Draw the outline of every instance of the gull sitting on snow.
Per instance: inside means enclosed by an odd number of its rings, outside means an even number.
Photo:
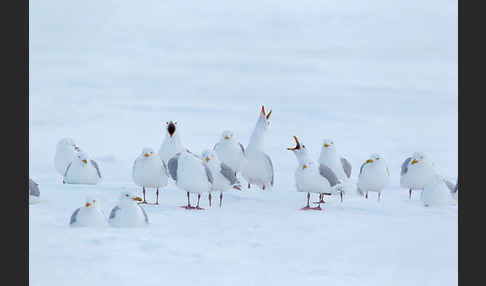
[[[99,208],[96,199],[87,198],[85,205],[75,210],[70,219],[70,226],[77,227],[87,227],[91,226],[98,227],[108,226],[107,218]]]
[[[204,150],[202,153],[203,163],[208,167],[212,174],[213,180],[211,187],[211,191],[220,191],[220,201],[219,206],[222,207],[223,192],[227,191],[232,188],[239,190],[241,190],[241,186],[239,181],[236,176],[236,173],[228,166],[220,161],[217,155],[214,151]],[[209,192],[209,205],[211,208],[211,192]]]
[[[317,166],[312,159],[310,159],[307,148],[299,142],[297,137],[293,136],[296,142],[296,147],[287,149],[294,152],[298,162],[298,167],[295,172],[295,179],[297,190],[300,192],[307,192],[307,205],[301,209],[304,210],[321,210],[320,204],[324,202],[322,199],[323,194],[329,195],[341,192],[341,184],[338,184],[338,179],[332,170],[325,165],[321,164]],[[310,198],[310,193],[320,193],[320,200],[317,207],[311,208],[309,204]]]
[[[67,167],[76,157],[79,151],[80,151],[79,147],[75,144],[74,140],[70,138],[63,138],[57,143],[56,147],[56,151],[54,159],[54,163],[56,171],[61,175],[63,179],[63,183],[65,183],[64,179],[64,175]]]
[[[128,192],[122,192],[119,202],[111,211],[109,218],[110,225],[117,227],[134,227],[145,226],[149,224],[149,220],[147,215],[145,211],[142,206],[137,203],[142,201],[141,197],[135,196]]]
[[[244,178],[248,183],[248,189],[253,184],[260,186],[264,189],[273,187],[274,183],[274,173],[272,161],[270,157],[263,151],[265,135],[270,123],[269,120],[272,110],[267,115],[263,106],[256,124],[245,152],[246,161],[242,169],[242,174]]]
[[[39,202],[40,193],[39,189],[38,184],[31,179],[29,177],[29,204],[34,204],[38,202]]]
[[[389,171],[385,161],[380,155],[376,154],[372,154],[368,160],[361,165],[358,181],[358,191],[362,196],[363,194],[367,200],[368,196],[368,191],[378,192],[378,201],[380,201],[381,193],[385,187],[389,185]]]
[[[180,138],[178,125],[177,122],[171,121],[166,123],[166,134],[165,138],[160,147],[159,152],[160,159],[167,165],[169,160],[176,154],[182,152],[186,150],[183,145]]]
[[[440,175],[436,174],[431,176],[425,184],[423,190],[421,197],[422,203],[423,201],[424,206],[438,206],[449,205],[453,203],[453,198],[449,188],[446,184],[443,178]]]
[[[214,150],[216,153],[220,161],[237,173],[241,170],[241,168],[245,161],[245,150],[242,144],[235,140],[233,132],[227,130],[223,132],[220,141],[214,146]]]
[[[101,181],[102,177],[97,163],[93,160],[90,160],[84,152],[80,151],[77,156],[67,167],[64,175],[64,179],[66,183],[71,184],[88,184],[92,185],[97,184]]]
[[[182,206],[187,209],[193,209],[204,210],[199,206],[201,193],[209,193],[211,190],[211,186],[213,182],[213,176],[210,170],[202,161],[200,157],[188,151],[185,151],[177,154],[168,161],[168,169],[171,176],[179,188],[187,192],[187,198],[188,202],[187,206]],[[190,201],[190,193],[197,193],[198,195],[197,203],[196,207],[191,206]]]
[[[160,158],[158,155],[154,154],[154,150],[151,148],[143,148],[142,152],[137,158],[134,163],[132,171],[132,177],[135,184],[142,187],[143,193],[143,203],[147,203],[145,196],[146,192],[145,188],[156,188],[156,204],[158,204],[159,188],[167,187],[168,181],[168,171],[166,165]]]

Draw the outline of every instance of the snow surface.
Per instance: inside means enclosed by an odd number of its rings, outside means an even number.
[[[452,181],[456,181],[458,148],[457,1],[254,1],[237,4],[226,1],[210,1],[198,4],[187,1],[46,1],[30,1],[30,19],[29,176],[40,184],[40,203],[29,206],[29,277],[31,285],[300,285],[311,282],[332,285],[457,285],[458,250],[457,207],[424,208],[416,191],[408,201],[408,191],[399,187],[400,166],[404,159],[417,151],[425,152],[435,163],[439,173]],[[273,111],[265,145],[275,167],[275,185],[272,192],[250,191],[225,193],[222,210],[217,207],[201,212],[184,210],[185,194],[172,183],[160,194],[161,206],[145,206],[151,225],[142,229],[73,229],[68,226],[71,213],[82,205],[87,195],[96,195],[106,215],[116,203],[122,190],[138,191],[131,178],[133,162],[143,147],[149,146],[157,150],[163,140],[165,121],[177,120],[183,143],[196,153],[215,144],[225,128],[234,131],[237,140],[246,146],[262,104]],[[323,138],[333,139],[338,152],[353,164],[352,178],[356,179],[361,164],[374,152],[384,155],[391,173],[390,187],[385,190],[381,203],[372,193],[369,200],[358,197],[339,202],[339,197],[329,199],[322,212],[303,212],[298,209],[305,205],[305,194],[296,192],[294,182],[295,156],[285,148],[293,146],[293,134],[303,140],[317,161]],[[97,186],[62,185],[53,163],[56,144],[62,137],[71,137],[99,164],[104,180]],[[154,200],[154,192],[149,192],[148,200]],[[208,207],[205,197],[201,206]]]

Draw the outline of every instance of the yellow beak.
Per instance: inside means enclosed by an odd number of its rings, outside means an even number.
[[[307,167],[308,166],[304,164],[303,167],[303,169],[306,169]]]
[[[144,154],[145,157],[149,157],[149,154],[147,153]]]
[[[418,161],[414,159],[415,160],[412,160],[411,164],[415,164],[419,162]]]
[[[87,160],[82,160],[83,163],[87,164]]]
[[[209,162],[210,160],[209,156],[208,158],[207,156],[205,159],[206,162]]]
[[[87,202],[86,202],[85,206],[87,207],[91,206],[91,203]]]
[[[224,139],[229,140],[231,138],[229,136],[225,136]]]
[[[138,197],[133,198],[133,200],[138,201],[142,201],[142,198],[141,198],[137,196]]]
[[[324,144],[324,147],[329,147],[329,144]]]
[[[365,162],[368,163],[372,163],[374,161],[371,159],[369,159]]]

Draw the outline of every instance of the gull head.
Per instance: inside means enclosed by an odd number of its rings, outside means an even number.
[[[123,202],[133,202],[133,201],[137,202],[141,202],[142,200],[143,199],[139,197],[131,193],[131,192],[126,191],[121,193],[120,200]]]
[[[221,139],[222,142],[229,141],[233,138],[234,135],[232,131],[226,130],[222,132]]]
[[[85,206],[87,208],[97,208],[98,206],[97,200],[91,197],[87,197],[86,200],[84,207]]]
[[[71,138],[63,138],[58,142],[57,146],[58,150],[60,148],[75,148],[76,150],[79,149],[76,145],[73,139]]]
[[[82,165],[87,165],[87,164],[89,160],[87,154],[81,151],[77,154],[77,158],[84,164]]]
[[[423,161],[427,160],[427,156],[423,153],[419,152],[415,152],[412,156],[412,161],[409,163],[412,165],[414,165],[422,161]]]
[[[217,164],[215,165],[219,164],[219,161],[216,153],[212,150],[207,149],[202,151],[201,156],[204,164],[210,165]]]
[[[323,140],[322,149],[324,151],[334,151],[335,149],[335,145],[333,141],[334,140],[329,139],[325,139]]]
[[[267,114],[264,107],[262,104],[262,107],[260,115],[259,121],[261,121],[265,124],[263,126],[265,130],[269,127],[270,123],[269,119],[272,112],[272,110],[270,110]]]
[[[152,148],[146,147],[144,149],[143,147],[142,153],[141,151],[140,157],[143,158],[147,159],[152,157],[154,153],[154,150]]]
[[[369,163],[377,163],[382,161],[383,160],[382,156],[376,153],[372,153],[374,154],[371,154],[369,159],[366,160],[367,165]]]
[[[301,144],[296,136],[293,136],[294,139],[296,143],[296,146],[287,148],[287,150],[292,151],[296,156],[299,162],[303,162],[306,158],[307,160],[308,151],[305,145],[303,144]]]
[[[177,127],[177,121],[173,121],[171,120],[172,121],[166,122],[166,129],[168,133],[169,136],[172,137],[173,137],[176,131]]]

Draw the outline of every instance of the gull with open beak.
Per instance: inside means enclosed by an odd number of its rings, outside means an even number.
[[[241,186],[239,181],[236,176],[236,173],[228,166],[220,161],[215,151],[208,150],[204,150],[202,153],[203,162],[209,169],[213,177],[213,181],[211,185],[211,191],[218,191],[220,192],[220,197],[219,206],[222,207],[223,192],[227,191],[233,188],[237,190],[241,190]],[[209,205],[211,208],[211,192],[210,192],[208,197],[209,201]]]
[[[263,105],[261,111],[247,147],[246,146],[245,153],[246,160],[242,169],[242,176],[248,183],[248,189],[253,184],[260,186],[264,190],[273,187],[274,183],[274,171],[272,161],[269,155],[264,152],[264,139],[270,123],[269,119],[272,112],[271,110],[267,115]]]
[[[68,165],[65,172],[64,177],[65,182],[69,184],[88,184],[93,185],[97,184],[101,182],[102,178],[98,164],[94,160],[90,160],[84,152],[80,151],[77,155],[75,159]]]
[[[112,209],[109,217],[109,221],[110,225],[117,227],[136,227],[145,226],[149,224],[149,220],[147,215],[143,207],[138,203],[143,200],[139,197],[134,195],[129,192],[123,192],[120,197],[119,203]]]
[[[236,140],[232,131],[226,130],[222,132],[221,140],[214,146],[214,150],[216,153],[220,161],[233,170],[236,174],[240,172],[241,168],[245,161],[245,150],[242,144],[237,141]]]
[[[179,188],[187,193],[187,205],[182,207],[186,209],[191,209],[204,210],[200,206],[200,201],[201,193],[211,193],[211,186],[213,182],[213,176],[210,170],[203,162],[199,156],[188,151],[183,151],[185,152],[178,153],[169,160],[168,165],[169,173]],[[191,206],[190,199],[190,193],[198,193],[197,203],[195,207]]]
[[[38,202],[39,202],[40,195],[40,191],[37,183],[31,179],[29,177],[29,204],[34,204]]]
[[[54,159],[54,165],[56,170],[62,177],[64,183],[65,183],[64,179],[64,175],[67,167],[77,156],[77,155],[80,150],[81,149],[77,146],[72,138],[62,138],[56,146],[56,151]]]
[[[361,165],[358,181],[358,192],[362,195],[367,199],[369,191],[378,192],[378,201],[380,201],[381,193],[385,187],[387,187],[389,183],[389,171],[385,161],[380,154],[372,154],[368,160]]]
[[[85,204],[81,207],[75,210],[71,216],[70,221],[70,226],[77,227],[101,227],[108,226],[108,222],[106,217],[103,212],[99,208],[97,200],[92,198],[87,198]]]
[[[159,188],[167,187],[168,181],[168,171],[166,165],[154,151],[152,148],[145,147],[141,153],[134,162],[132,173],[132,177],[135,184],[142,187],[143,195],[143,203],[147,204],[146,197],[146,188],[156,188],[156,200],[155,204],[159,205],[158,204],[159,192]]]
[[[178,123],[175,121],[166,122],[165,128],[166,130],[166,135],[164,140],[161,145],[159,152],[160,159],[167,165],[169,160],[176,154],[182,152],[186,150],[183,145],[180,138]]]
[[[296,146],[292,148],[286,148],[295,154],[298,162],[298,167],[295,172],[295,179],[297,191],[302,192],[307,192],[307,205],[301,209],[304,210],[321,210],[320,204],[323,203],[322,196],[325,194],[329,195],[336,194],[341,192],[341,184],[338,184],[338,179],[332,170],[325,165],[321,164],[318,167],[310,157],[309,153],[305,145],[301,144],[296,136],[294,136]],[[310,193],[318,193],[320,196],[320,200],[317,207],[310,207]]]
[[[412,190],[423,190],[427,182],[431,180],[432,176],[436,175],[437,173],[435,169],[434,164],[429,158],[428,156],[423,153],[419,152],[415,152],[402,163],[400,175],[400,185],[401,187],[409,189],[409,199],[412,199]],[[454,192],[455,185],[451,182],[445,179],[443,179],[447,187],[451,193],[455,193]]]

